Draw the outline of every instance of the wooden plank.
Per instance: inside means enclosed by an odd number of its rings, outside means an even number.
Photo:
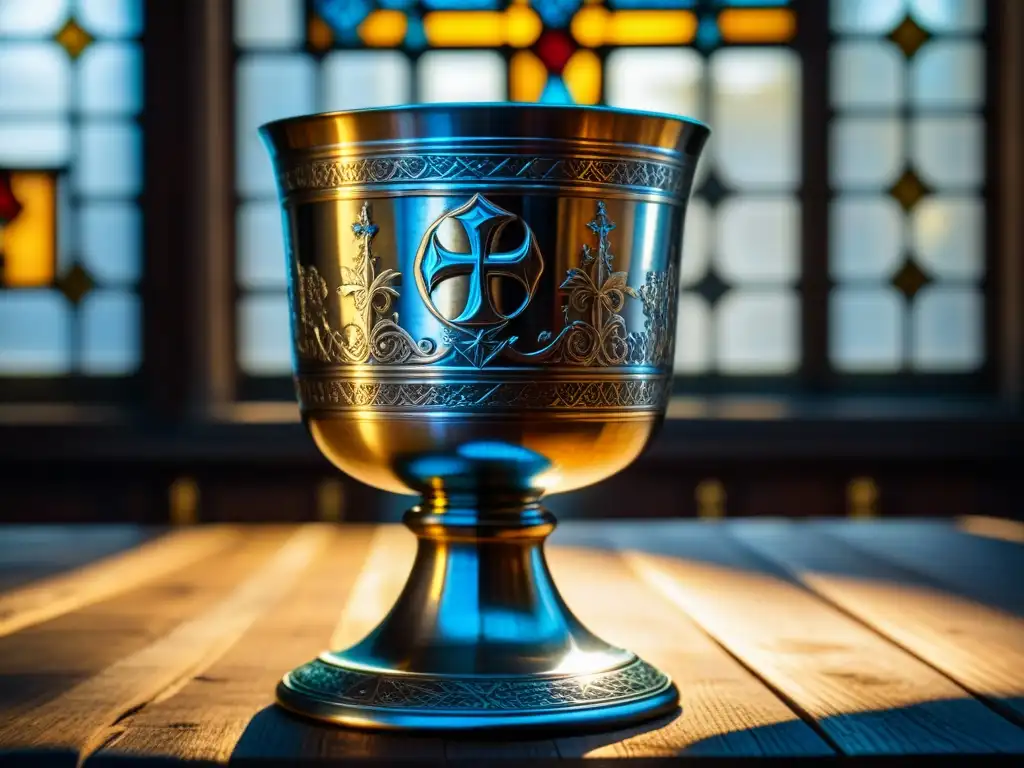
[[[828,520],[814,522],[816,528],[865,552],[911,569],[953,589],[960,595],[1019,616],[1024,615],[1024,550],[1020,544],[1000,538],[971,535],[961,532],[949,521],[878,520],[862,522],[854,525]]]
[[[758,553],[776,563],[815,592],[888,637],[945,674],[1009,718],[1024,724],[1024,619],[960,597],[921,574],[868,555],[807,526],[796,523],[749,523],[730,525],[730,532]]]
[[[186,568],[161,577],[141,587],[0,638],[0,723],[15,711],[32,707],[57,695],[161,637],[178,624],[220,599],[280,544],[281,532],[246,530],[235,546],[225,552],[217,552],[191,564]]]
[[[1024,544],[1024,523],[1014,520],[984,516],[964,516],[956,520],[957,527],[961,530],[974,535],[987,537],[1020,544]]]
[[[226,655],[172,695],[150,704],[117,725],[117,735],[88,761],[87,766],[123,765],[125,760],[168,759],[215,764],[244,762],[322,760],[395,760],[417,755],[443,759],[442,740],[363,732],[317,724],[288,714],[273,704],[275,687],[283,672],[314,657],[327,646],[342,648],[358,640],[382,618],[403,585],[411,561],[415,538],[400,526],[366,527],[340,526],[336,540],[280,603],[280,607],[253,625]]]
[[[681,693],[681,712],[658,721],[622,731],[561,739],[556,743],[563,758],[651,758],[684,755],[688,757],[800,757],[834,755],[834,751],[779,698],[692,623],[678,608],[638,579],[607,541],[600,541],[605,524],[575,524],[560,529],[557,541],[589,546],[551,548],[551,568],[564,598],[584,624],[609,642],[631,649],[672,676]]]
[[[131,525],[8,525],[0,527],[0,593],[59,572],[69,570],[134,547],[163,533],[161,529]]]
[[[152,581],[166,574],[179,570],[216,551],[222,550],[238,540],[238,531],[229,527],[211,526],[173,532],[129,550],[62,574],[53,576],[0,595],[0,638],[67,612],[76,610]]]
[[[609,525],[609,533],[626,553],[627,560],[648,583],[690,614],[706,631],[814,722],[833,745],[848,755],[983,753],[1024,753],[1024,732],[986,707],[952,681],[855,620],[794,584],[784,571],[729,539],[721,525]]]
[[[331,537],[327,527],[305,527],[291,534],[271,557],[222,599],[134,653],[124,657],[52,699],[16,712],[0,726],[0,757],[36,757],[41,753],[74,765],[109,740],[111,728],[128,713],[159,697],[167,695],[205,668],[235,642],[253,622],[284,595]]]

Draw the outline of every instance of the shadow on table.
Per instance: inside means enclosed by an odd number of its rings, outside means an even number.
[[[260,711],[248,725],[230,758],[231,765],[285,766],[308,760],[318,765],[375,766],[408,763],[423,765],[500,763],[505,764],[551,765],[576,760],[592,768],[626,768],[626,758],[640,758],[642,766],[677,765],[679,756],[714,758],[717,767],[771,763],[834,764],[837,751],[820,734],[820,725],[814,729],[799,719],[700,736],[713,728],[705,719],[683,712],[625,730],[602,734],[568,735],[531,739],[508,736],[493,738],[399,734],[360,731],[305,721],[273,705]],[[828,719],[830,732],[843,734],[844,765],[933,765],[937,755],[972,754],[972,765],[1007,764],[1006,751],[1020,754],[1024,747],[1024,733],[1004,720],[1005,729],[993,729],[977,722],[977,702],[967,698],[920,703],[909,707],[836,715]],[[962,719],[963,726],[955,734],[936,729],[929,746],[904,740],[892,726],[894,718],[922,725]],[[856,733],[871,733],[871,738],[856,739]]]

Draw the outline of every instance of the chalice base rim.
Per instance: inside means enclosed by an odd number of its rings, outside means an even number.
[[[490,676],[467,676],[445,675],[429,676],[430,687],[450,689],[488,685],[497,690],[522,690],[555,687],[561,690],[582,691],[614,680],[633,679],[633,687],[592,701],[571,694],[558,701],[549,700],[542,706],[509,707],[482,699],[478,706],[457,706],[387,703],[383,705],[362,703],[347,695],[353,686],[331,686],[330,674],[357,675],[362,682],[355,687],[361,692],[399,683],[404,678],[421,686],[424,682],[424,675],[396,670],[367,671],[360,667],[347,668],[336,659],[330,664],[318,658],[286,674],[277,685],[277,703],[291,713],[319,721],[360,730],[410,732],[472,732],[480,735],[508,733],[571,734],[614,730],[644,722],[678,710],[679,693],[669,676],[635,655],[631,661],[605,670],[583,674]],[[299,684],[295,676],[310,672],[328,683],[320,685]]]

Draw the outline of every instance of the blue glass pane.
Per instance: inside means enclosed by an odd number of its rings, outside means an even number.
[[[426,8],[433,9],[493,9],[499,7],[500,3],[499,0],[423,0],[423,4]]]
[[[695,0],[610,0],[609,5],[615,8],[626,8],[647,9],[658,8],[663,9],[667,8],[671,9],[690,8],[695,5]]]
[[[234,40],[241,47],[263,47],[288,48],[301,46],[304,34],[304,9],[302,0],[261,0],[257,2],[250,0],[234,0]]]
[[[342,41],[351,43],[359,40],[356,30],[373,8],[373,4],[368,0],[314,0],[314,8],[317,14],[326,21]]]
[[[129,202],[98,202],[84,204],[81,209],[79,231],[81,246],[80,258],[84,266],[99,284],[116,285],[129,285],[138,281],[140,269],[141,214],[137,206]]]
[[[71,75],[71,63],[65,51],[57,43],[48,42],[5,42],[0,45],[0,117],[66,113],[70,105]]]
[[[717,47],[721,40],[719,29],[716,18],[706,17],[699,22],[696,38],[696,43],[701,49],[708,50]]]
[[[721,6],[752,7],[784,6],[789,4],[790,0],[715,0],[715,4]]]
[[[61,166],[67,163],[71,155],[72,134],[70,124],[63,117],[45,120],[0,120],[0,166],[9,169],[27,168],[34,169]]]
[[[554,27],[562,27],[566,25],[581,4],[581,0],[534,0],[533,6],[546,25]]]
[[[407,29],[404,44],[409,51],[421,51],[427,48],[428,45],[421,17],[410,15],[407,22]]]
[[[137,124],[119,121],[96,121],[83,124],[79,132],[79,155],[75,161],[74,179],[76,188],[80,193],[100,195],[135,195],[141,191],[142,181],[141,156],[141,132]]]
[[[267,295],[256,295],[245,297],[240,301],[238,318],[239,342],[239,361],[242,369],[248,373],[258,375],[286,375],[291,369],[291,335],[286,295],[274,293]]]
[[[68,0],[3,0],[0,4],[0,36],[21,36],[44,37],[57,32],[65,21],[68,13]]]
[[[548,79],[540,98],[540,103],[553,104],[573,104],[574,102],[572,97],[561,78],[552,74]]]
[[[89,33],[96,37],[133,37],[141,34],[143,23],[143,0],[77,0],[75,18]]]
[[[79,60],[79,101],[81,110],[86,113],[135,114],[142,109],[142,57],[139,44],[112,42],[107,43],[94,43],[83,52]]]
[[[378,0],[378,4],[381,8],[388,9],[406,10],[415,6],[417,0]]]
[[[70,306],[61,294],[55,291],[18,290],[14,291],[0,291],[0,375],[23,374],[65,374],[70,369]]]
[[[81,349],[80,356],[83,373],[95,375],[122,375],[130,373],[138,368],[140,356],[140,315],[138,298],[132,293],[112,291],[93,291],[83,301],[80,308],[81,336]]]

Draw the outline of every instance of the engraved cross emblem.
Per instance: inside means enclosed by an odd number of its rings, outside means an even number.
[[[456,277],[469,277],[465,306],[456,318],[443,317],[446,323],[457,327],[479,329],[503,324],[521,313],[531,300],[543,269],[543,262],[531,231],[523,221],[525,236],[521,244],[509,251],[496,251],[497,244],[504,229],[520,218],[477,194],[467,203],[443,216],[429,230],[422,247],[419,269],[424,298],[437,316],[440,312],[430,299],[430,294],[442,283]],[[505,315],[495,304],[490,282],[495,277],[513,279],[525,289],[525,301],[514,311]],[[440,244],[437,229],[445,219],[454,219],[462,228],[468,244],[468,252],[457,252]]]

